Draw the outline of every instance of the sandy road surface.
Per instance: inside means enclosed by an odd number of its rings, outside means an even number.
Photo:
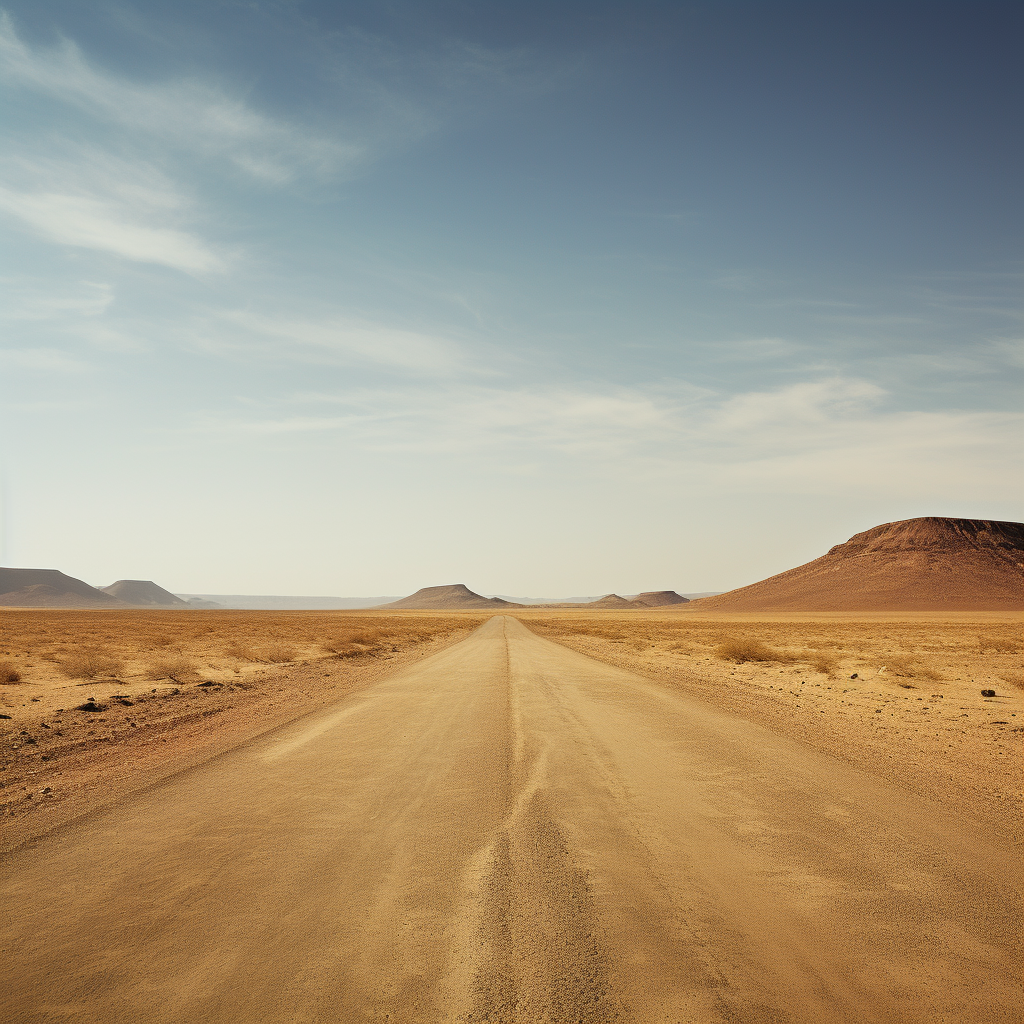
[[[464,641],[344,701],[4,859],[2,946],[6,963],[0,1018],[14,1022],[598,1021],[675,1022],[1003,1022],[1020,1020],[1018,867],[1011,851],[968,830],[947,813],[790,741],[537,637],[514,619],[495,617]]]

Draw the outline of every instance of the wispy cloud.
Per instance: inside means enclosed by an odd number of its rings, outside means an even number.
[[[57,349],[47,347],[45,348],[8,348],[0,349],[0,364],[13,368],[44,373],[80,373],[89,369],[89,365],[82,360]]]
[[[0,279],[0,285],[4,298],[0,306],[0,317],[9,321],[43,321],[68,318],[90,318],[99,316],[107,311],[114,299],[114,289],[109,283],[92,281],[80,281],[65,286],[52,281],[45,285],[32,278],[10,277]]]
[[[246,310],[221,313],[211,328],[201,334],[203,346],[208,350],[240,354],[250,357],[256,354],[275,360],[372,366],[433,377],[447,375],[469,367],[466,353],[455,343],[443,337],[353,318],[328,317],[317,320],[277,317]]]
[[[337,433],[346,447],[430,456],[484,456],[490,465],[537,463],[568,456],[581,473],[589,467],[624,483],[659,480],[703,492],[713,490],[819,494],[823,493],[944,494],[950,488],[981,487],[991,496],[1014,493],[1018,486],[1004,472],[1024,431],[1024,413],[952,411],[924,412],[891,408],[891,397],[873,383],[857,379],[829,378],[768,391],[723,395],[681,384],[633,388],[567,387],[538,389],[452,386],[430,391],[416,388],[295,396],[292,401],[307,411],[269,413],[266,417],[205,417],[197,428],[218,433],[255,434]],[[337,414],[309,413],[310,406],[337,406]]]
[[[16,219],[35,234],[56,244],[108,253],[131,261],[158,264],[196,275],[225,270],[229,258],[200,237],[189,224],[196,218],[195,203],[188,191],[149,159],[131,153],[131,147],[120,147],[127,152],[115,153],[96,144],[76,144],[70,139],[46,137],[19,141],[0,160],[0,210]]]
[[[223,269],[224,263],[211,249],[193,235],[173,228],[152,226],[141,222],[129,205],[95,197],[46,192],[21,192],[0,186],[0,209],[20,220],[45,238],[60,244],[107,252],[129,260],[158,264],[191,273],[204,273]]]
[[[190,152],[226,159],[249,176],[274,184],[283,183],[301,171],[324,172],[361,159],[364,147],[355,142],[347,142],[269,117],[253,108],[240,97],[210,83],[187,78],[155,83],[133,81],[106,72],[91,64],[70,39],[53,48],[32,48],[20,39],[8,14],[0,15],[0,73],[8,83],[27,88],[74,106],[100,120],[127,128],[133,133],[158,137],[161,141]]]

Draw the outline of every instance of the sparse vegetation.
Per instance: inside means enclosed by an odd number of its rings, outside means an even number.
[[[0,684],[12,684],[20,682],[22,678],[21,674],[15,666],[15,665],[9,662],[4,662],[0,664]]]
[[[1018,671],[1017,672],[1009,671],[1000,674],[1000,678],[1009,685],[1018,689],[1024,690],[1024,672]]]
[[[358,643],[342,639],[321,641],[320,648],[327,653],[341,659],[350,658],[370,653],[371,648],[363,643]]]
[[[256,660],[261,662],[277,664],[290,662],[295,660],[297,656],[297,652],[294,647],[284,644],[272,644],[254,652]]]
[[[189,659],[181,656],[160,659],[151,663],[146,673],[147,677],[152,680],[169,679],[175,683],[182,684],[193,681],[199,677],[195,664]]]
[[[942,674],[930,666],[924,665],[904,657],[894,657],[888,659],[885,666],[886,673],[903,678],[917,678],[935,682],[943,679]]]
[[[69,678],[91,679],[99,677],[116,677],[124,671],[124,662],[121,657],[103,648],[83,648],[70,654],[57,657],[56,661],[61,671]]]
[[[755,662],[791,662],[795,660],[793,655],[773,648],[756,639],[746,638],[728,640],[722,643],[716,648],[715,653],[718,658],[736,663]]]
[[[832,654],[819,651],[809,661],[810,666],[817,672],[830,677],[834,674],[838,666],[838,658]]]
[[[986,654],[1016,654],[1020,652],[1022,648],[1022,644],[1018,641],[1004,638],[984,637],[978,637],[978,644],[979,653]]]

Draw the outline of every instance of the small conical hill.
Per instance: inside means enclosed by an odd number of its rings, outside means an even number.
[[[396,609],[478,610],[521,607],[510,602],[495,598],[487,598],[473,592],[462,584],[422,588],[408,597],[380,606],[381,608]]]
[[[134,580],[120,580],[109,586],[98,589],[120,601],[137,606],[170,607],[189,607],[187,602],[150,581]]]

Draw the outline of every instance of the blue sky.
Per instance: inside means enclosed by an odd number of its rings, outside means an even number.
[[[352,3],[274,2],[78,3],[35,0],[4,5],[0,24],[2,285],[4,564],[55,567],[95,583],[143,577],[182,592],[389,595],[456,580],[486,593],[546,594],[728,589],[786,569],[877,523],[928,514],[1020,520],[1022,424],[1019,3]]]

